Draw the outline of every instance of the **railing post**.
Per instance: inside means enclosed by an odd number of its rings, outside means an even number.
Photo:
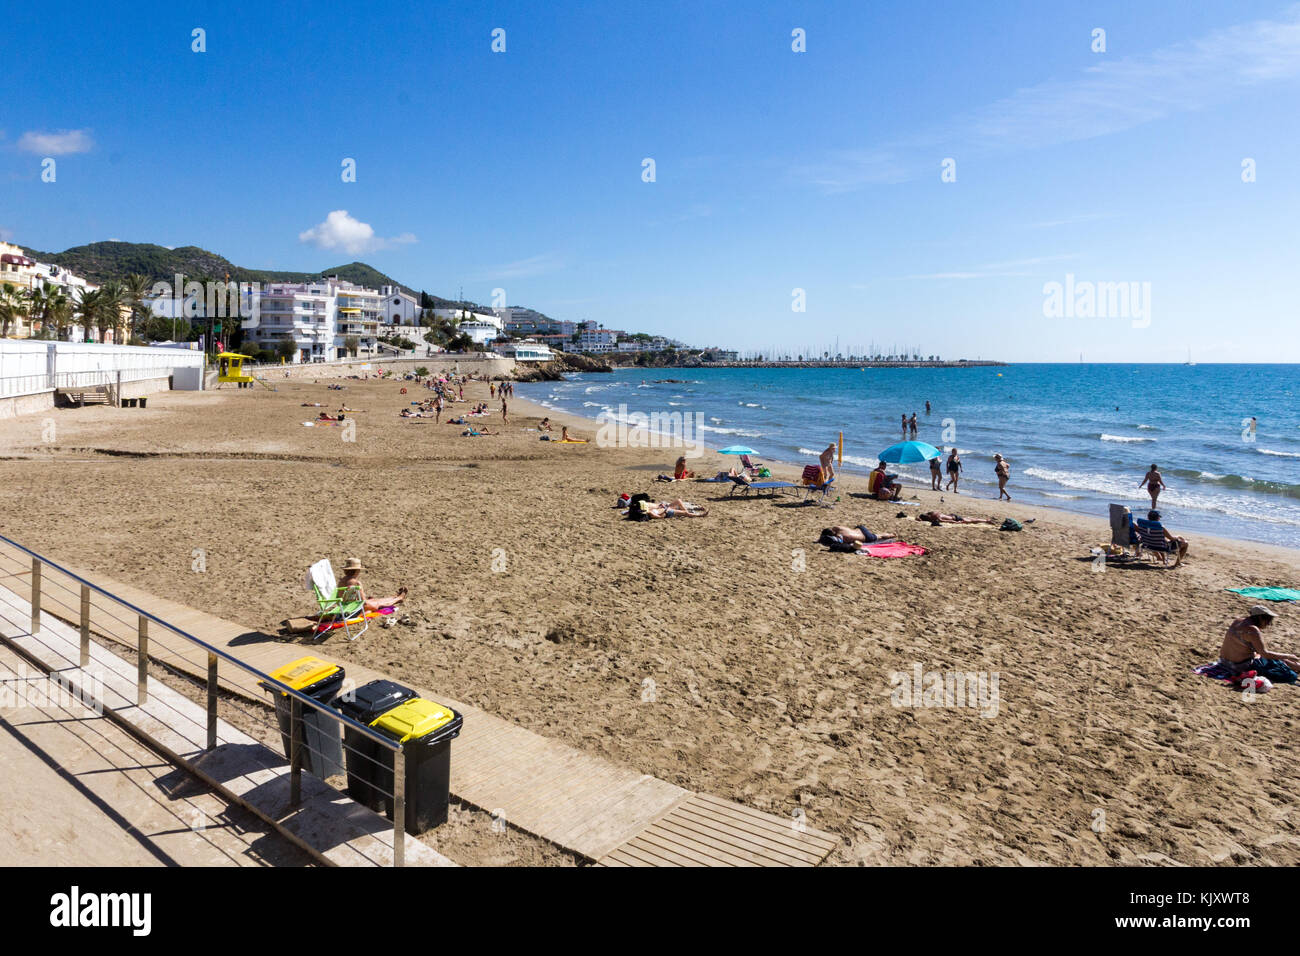
[[[122,408],[122,373],[119,369],[116,374],[115,407]]]
[[[41,571],[42,565],[40,559],[34,557],[32,561],[30,606],[31,612],[30,633],[34,635],[39,633],[40,629],[41,595]]]
[[[394,752],[393,767],[394,793],[393,813],[394,825],[393,852],[394,867],[404,867],[405,807],[405,750],[399,746],[398,750]]]
[[[138,650],[137,673],[137,705],[142,706],[147,702],[148,652],[148,620],[144,615],[138,615]]]
[[[90,664],[90,642],[89,638],[90,622],[90,591],[88,585],[82,584],[80,598],[80,667],[85,668]]]
[[[217,741],[217,701],[218,679],[218,659],[215,653],[209,651],[208,657],[207,712],[207,749],[214,749]]]
[[[302,737],[302,702],[295,696],[290,697],[290,718],[291,728],[289,761],[290,759],[290,807],[296,807],[301,803]]]

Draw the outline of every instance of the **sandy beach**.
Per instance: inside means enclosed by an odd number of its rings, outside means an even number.
[[[984,526],[932,526],[912,520],[920,508],[865,500],[865,479],[844,476],[825,506],[782,500],[726,498],[726,485],[654,482],[677,452],[540,442],[541,414],[594,439],[595,424],[512,401],[510,424],[502,426],[498,402],[484,422],[503,435],[461,438],[462,427],[397,417],[424,390],[400,381],[349,381],[344,392],[297,380],[266,389],[157,394],[145,410],[93,407],[0,421],[7,535],[42,553],[268,632],[311,609],[303,572],[318,558],[361,557],[370,594],[411,589],[397,626],[323,644],[325,654],[442,690],[537,732],[677,784],[786,816],[801,808],[808,822],[843,839],[830,864],[1300,864],[1300,824],[1292,812],[1300,771],[1292,762],[1300,689],[1284,686],[1250,701],[1190,671],[1216,656],[1225,625],[1251,604],[1225,587],[1297,584],[1300,551],[1195,536],[1181,568],[1095,568],[1089,549],[1110,539],[1107,521],[1023,506],[907,488],[905,497],[966,515],[1035,519],[1019,534]],[[890,675],[916,670],[996,675],[996,708],[894,706]],[[927,555],[890,561],[829,552],[815,543],[822,526],[858,523],[930,549]],[[691,500],[710,509],[705,519],[629,523],[612,507],[621,492]],[[1281,619],[1266,637],[1273,647],[1295,651],[1300,611],[1277,604]],[[301,424],[342,401],[355,410],[356,431]],[[689,464],[704,475],[735,462],[709,453]],[[469,385],[466,399],[487,400],[486,384]],[[808,447],[823,447],[834,435],[808,435]],[[796,478],[799,466],[776,466],[777,477]]]

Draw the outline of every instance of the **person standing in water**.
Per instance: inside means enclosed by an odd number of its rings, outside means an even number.
[[[1150,496],[1152,510],[1156,509],[1158,498],[1161,492],[1167,488],[1158,469],[1154,462],[1140,484],[1139,489],[1146,485]]]
[[[958,453],[958,449],[955,445],[951,450],[946,465],[946,470],[949,477],[945,490],[951,490],[959,494],[957,487],[960,473],[962,466]]]
[[[906,413],[901,414],[901,438],[906,440],[907,438],[908,423]]]
[[[931,413],[931,403],[927,400],[925,403],[925,409],[928,417]]]
[[[932,489],[938,491],[942,491],[942,474],[940,462],[941,455],[929,460],[929,465]],[[942,454],[942,448],[938,449]]]
[[[999,501],[1005,496],[1006,500],[1011,500],[1011,496],[1006,492],[1006,485],[1009,478],[1009,463],[999,454],[995,454],[995,474],[997,478],[999,487]]]
[[[918,429],[918,422],[917,413],[914,412],[911,417],[908,423],[910,432],[910,436],[913,440],[917,437]]]

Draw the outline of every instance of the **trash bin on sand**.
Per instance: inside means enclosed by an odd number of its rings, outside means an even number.
[[[391,780],[393,753],[355,728],[345,726],[343,740],[346,749],[347,791],[354,800],[374,810],[384,810],[384,805],[379,801],[389,799],[375,789],[377,773],[385,768]],[[337,697],[332,705],[346,716],[360,723],[368,725],[398,705],[416,696],[415,690],[388,680],[376,680],[357,688],[345,697]]]
[[[405,830],[413,835],[423,833],[445,822],[448,816],[451,741],[460,734],[464,718],[452,708],[423,698],[413,698],[388,711],[373,722],[372,727],[402,744],[405,755]],[[377,768],[375,784],[389,818],[393,819],[393,771],[390,763]]]
[[[343,772],[342,746],[338,731],[338,722],[310,705],[302,704],[302,768],[323,779]],[[344,667],[309,656],[301,658],[270,672],[270,676],[326,706],[335,697],[345,677]],[[292,697],[262,681],[260,685],[273,694],[286,757],[290,754],[292,732]]]

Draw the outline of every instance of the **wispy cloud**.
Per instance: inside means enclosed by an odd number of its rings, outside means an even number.
[[[94,142],[89,129],[78,129],[76,130],[41,131],[26,131],[21,135],[17,143],[17,148],[22,151],[47,156],[56,156],[88,152],[94,148]]]
[[[338,249],[354,255],[417,242],[416,236],[408,232],[391,238],[378,237],[371,225],[360,221],[353,217],[345,210],[330,211],[323,222],[298,234],[299,241],[312,244],[323,249]]]
[[[1300,77],[1300,5],[1293,5],[1276,20],[1260,20],[1214,31],[1193,41],[1173,45],[1144,56],[1104,59],[1068,79],[1046,81],[1025,88],[936,127],[861,150],[833,152],[816,162],[793,170],[799,178],[833,192],[904,181],[932,171],[937,178],[942,157],[960,158],[1064,144],[1114,134],[1173,115],[1195,111],[1230,100],[1257,86]]]
[[[529,258],[499,265],[482,270],[475,278],[485,280],[498,280],[533,277],[557,271],[565,267],[561,257],[554,253],[543,253]]]
[[[1025,271],[1025,267],[1077,258],[1079,253],[1067,253],[984,264],[967,271],[955,271],[908,275],[891,277],[894,281],[901,280],[965,280],[1032,276],[1034,271]]]

